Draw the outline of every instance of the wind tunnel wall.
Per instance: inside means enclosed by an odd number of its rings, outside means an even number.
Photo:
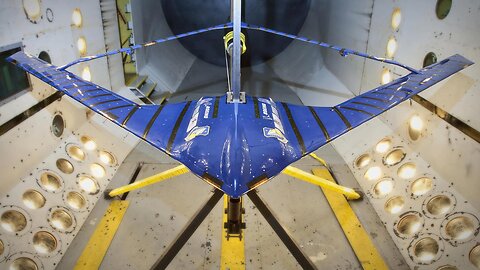
[[[298,41],[294,41],[266,33],[250,30],[243,30],[247,37],[247,53],[242,56],[242,90],[257,96],[271,96],[274,100],[321,106],[332,106],[352,96],[360,88],[364,59],[353,57],[343,58],[336,52]],[[362,51],[366,51],[371,13],[373,6],[372,1],[303,1],[282,1],[246,2],[242,20],[246,22]],[[224,31],[220,30],[215,33],[208,33],[143,49],[136,54],[137,68],[142,75],[147,75],[159,84],[158,91],[169,91],[175,93],[172,101],[197,98],[204,95],[220,95],[226,93],[227,85],[223,39]],[[132,1],[134,36],[136,44],[158,38],[219,24],[229,22],[229,6],[224,3],[229,1],[217,1],[213,4],[199,4],[194,1],[175,1],[175,5],[169,1]]]
[[[480,60],[478,52],[480,19],[478,15],[479,4],[476,0],[454,1],[448,14],[442,18],[437,15],[437,5],[443,0],[413,1],[336,0],[332,1],[310,1],[306,16],[297,32],[291,33],[383,57],[391,58],[415,68],[421,68],[428,55],[433,53],[439,61],[457,53],[477,63],[419,95],[431,103],[430,109],[415,101],[406,102],[333,142],[334,147],[355,177],[366,198],[374,208],[410,268],[441,269],[452,266],[458,269],[472,269],[474,264],[478,269],[480,219],[479,174],[480,147],[478,142],[480,126],[478,115]],[[406,74],[405,70],[353,56],[342,58],[337,52],[294,41],[271,57],[242,68],[242,90],[257,96],[270,96],[276,100],[320,106],[331,106]],[[176,92],[172,101],[197,98],[203,95],[224,93],[227,87],[225,67],[211,63],[194,51],[176,41],[153,49],[159,56],[149,55],[147,50],[138,56],[139,70],[159,79],[164,91]],[[147,16],[152,22],[134,14],[134,26],[136,43],[172,34],[164,16]],[[293,9],[281,22],[267,16],[262,25],[282,32],[282,24],[299,15]],[[247,43],[266,39],[270,45],[279,40],[270,37],[252,36],[248,32]],[[143,24],[164,29],[165,33],[147,34],[155,31],[136,31]],[[160,13],[147,1],[143,1],[142,11],[148,13]],[[468,125],[476,132],[477,136],[468,135],[458,122]],[[220,34],[217,45],[205,46],[205,50],[222,50]],[[397,10],[401,13],[400,19],[394,17]],[[415,125],[419,118],[422,126]],[[257,48],[246,46],[252,51]],[[441,209],[440,215],[434,209]],[[180,72],[170,73],[172,69]]]

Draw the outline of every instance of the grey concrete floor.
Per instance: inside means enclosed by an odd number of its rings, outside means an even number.
[[[176,237],[191,217],[212,194],[212,188],[200,179],[189,173],[130,193],[127,198],[130,205],[101,265],[101,269],[149,269]],[[362,268],[319,187],[295,179],[284,175],[280,175],[258,189],[260,195],[299,245],[319,269],[360,269]],[[250,200],[245,196],[244,203],[246,228],[245,233],[246,269],[301,269],[297,262]],[[222,199],[204,221],[171,263],[168,269],[219,269],[221,251]],[[170,168],[174,167],[177,163],[149,145],[140,143],[129,155],[112,181],[109,188],[113,188],[128,183],[139,162],[145,162],[137,179],[141,179]],[[367,200],[353,201],[351,205],[391,269],[409,269],[373,209]],[[82,228],[56,269],[72,269],[108,205],[109,201],[100,199]],[[338,181],[342,184],[354,187],[358,186],[348,168],[332,147],[328,145],[316,152],[328,161]],[[319,165],[314,159],[307,157],[293,165],[306,170]]]

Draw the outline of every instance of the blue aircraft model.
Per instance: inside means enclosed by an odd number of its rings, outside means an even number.
[[[24,52],[18,52],[7,59],[36,77],[137,136],[186,166],[191,172],[231,197],[237,198],[271,179],[280,173],[291,164],[345,133],[386,111],[466,67],[474,63],[459,55],[455,55],[425,68],[417,70],[389,59],[380,58],[351,50],[265,28],[242,23],[241,27],[279,35],[336,50],[344,57],[351,54],[402,67],[411,72],[407,75],[332,107],[318,107],[294,105],[275,101],[268,97],[245,96],[243,102],[228,102],[228,95],[204,97],[198,100],[171,104],[151,105],[138,104],[93,83],[82,79],[65,69],[75,64],[119,53],[131,53],[137,49],[209,31],[231,28],[233,24],[229,23],[162,39],[94,56],[84,57],[62,67],[56,67]]]

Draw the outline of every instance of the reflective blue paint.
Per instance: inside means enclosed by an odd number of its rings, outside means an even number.
[[[158,105],[140,105],[92,83],[84,81],[70,72],[57,68],[23,52],[18,52],[7,59],[36,77],[109,119],[184,164],[196,175],[222,190],[230,196],[237,197],[278,174],[287,166],[309,153],[350,130],[337,112],[340,112],[353,128],[371,119],[473,63],[459,55],[455,55],[441,62],[413,73],[344,102],[332,108],[322,107],[310,107],[273,102],[270,98],[258,98],[259,109],[256,115],[252,96],[246,96],[246,104],[226,103],[226,95],[220,96],[217,110],[215,114],[215,97],[205,97],[197,101],[164,105],[157,118],[152,119],[159,107]],[[320,127],[312,111],[316,113],[326,130]],[[112,100],[112,102],[95,105],[96,103]],[[323,133],[327,132],[329,139]],[[206,180],[214,178],[218,180]]]

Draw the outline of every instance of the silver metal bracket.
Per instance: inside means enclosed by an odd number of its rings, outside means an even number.
[[[230,91],[229,91],[225,94],[227,94],[227,103],[234,103],[234,93]],[[239,92],[239,98],[238,102],[241,103],[246,103],[246,96],[245,92]]]

